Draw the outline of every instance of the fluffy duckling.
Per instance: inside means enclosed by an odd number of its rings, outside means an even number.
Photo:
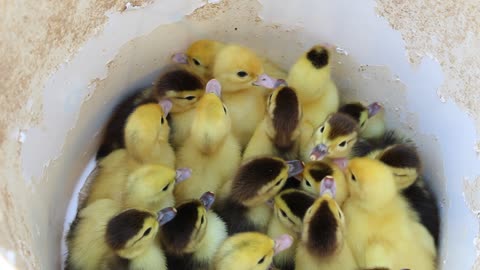
[[[339,112],[347,114],[354,118],[358,122],[360,129],[360,137],[368,139],[379,138],[383,136],[385,132],[386,126],[385,128],[384,111],[383,106],[377,102],[374,102],[366,106],[359,102],[355,102],[353,103],[349,103],[344,105],[339,108]]]
[[[278,156],[284,159],[297,159],[299,154],[300,121],[302,116],[301,107],[294,89],[287,87],[283,87],[276,90],[268,97],[267,104],[267,112],[262,122],[257,127],[244,152],[243,159],[248,159],[252,157],[268,155],[273,156]]]
[[[262,62],[253,51],[247,48],[236,45],[227,45],[219,51],[216,57],[213,72],[214,77],[219,81],[222,86],[222,98],[229,111],[232,122],[232,130],[241,145],[242,149],[246,146],[254,132],[259,122],[263,119],[265,112],[265,91],[256,86],[262,86],[269,89],[276,88],[282,84],[283,80],[274,79],[265,74]]]
[[[167,100],[162,100],[157,104],[153,103],[147,104],[137,107],[133,113],[128,117],[125,125],[124,136],[125,146],[129,156],[141,164],[150,163],[161,164],[173,168],[175,167],[175,154],[169,142],[169,136],[170,128],[166,118],[172,106],[171,102]]]
[[[177,162],[178,166],[187,166],[192,169],[192,176],[188,183],[181,183],[175,187],[175,195],[178,201],[201,197],[203,193],[208,191],[217,192],[224,184],[228,180],[232,178],[240,163],[240,148],[236,139],[231,132],[231,122],[229,109],[223,104],[220,98],[220,86],[216,80],[211,80],[207,85],[207,92],[199,102],[196,109],[191,129],[192,131],[182,147],[177,151]]]
[[[275,196],[274,201],[274,214],[268,226],[267,235],[273,238],[277,237],[283,234],[287,234],[292,236],[293,242],[291,248],[288,249],[277,254],[273,259],[274,265],[283,270],[287,270],[294,269],[295,265],[294,261],[297,242],[302,231],[304,216],[308,208],[312,205],[315,200],[315,198],[308,193],[300,190],[290,189],[282,192]]]
[[[213,211],[209,211],[214,201],[214,194],[208,191],[198,199],[185,202],[177,206],[177,215],[172,221],[161,228],[161,239],[167,255],[168,268],[178,270],[188,270],[192,269],[201,270],[206,270],[213,269],[213,259],[216,251],[227,236],[226,225]]]
[[[281,189],[289,177],[297,175],[303,171],[303,164],[297,160],[287,162],[279,158],[273,157],[259,157],[246,162],[240,167],[232,181],[228,183],[229,196],[218,204],[216,208],[219,214],[227,224],[228,231],[230,235],[235,233],[247,231],[256,231],[265,232],[272,213],[271,209],[266,202],[273,198]]]
[[[181,182],[189,177],[192,171],[184,168],[175,170],[164,166],[155,164],[143,165],[129,173],[129,168],[123,165],[123,162],[119,162],[119,166],[113,166],[103,167],[103,163],[109,162],[111,158],[115,158],[116,154],[122,154],[121,150],[117,150],[101,161],[99,171],[97,176],[90,185],[89,190],[89,195],[87,196],[85,205],[88,205],[100,199],[111,199],[121,204],[123,208],[136,208],[157,211],[165,207],[173,205],[175,201],[173,194],[174,185]]]
[[[237,234],[226,239],[222,244],[216,254],[214,259],[215,265],[215,270],[222,270],[226,269],[235,270],[265,270],[270,269],[273,257],[280,252],[290,247],[292,243],[292,238],[288,235],[282,235],[274,239],[271,238],[263,234],[255,232],[245,232]]]
[[[343,172],[339,166],[332,162],[326,161],[312,161],[306,163],[302,176],[301,187],[304,190],[316,196],[319,196],[322,182],[327,179],[335,181],[336,186],[336,195],[335,199],[339,205],[342,205],[348,196],[348,186]]]
[[[345,235],[345,221],[344,216],[340,207],[335,200],[335,182],[331,180],[324,180],[321,186],[321,197],[317,199],[307,211],[304,218],[304,224],[300,242],[296,251],[295,266],[295,270],[325,269],[357,269],[356,263],[350,248],[346,242]]]
[[[288,84],[296,89],[301,104],[302,104],[304,115],[304,121],[313,128],[316,128],[322,124],[329,115],[337,111],[339,106],[339,97],[337,88],[331,78],[330,59],[330,51],[324,46],[317,45],[313,47],[307,52],[303,54],[291,68],[288,74],[287,80]]]
[[[99,200],[80,211],[71,227],[67,238],[67,242],[69,251],[66,263],[65,269],[153,269],[167,269],[165,257],[160,247],[156,245],[154,241],[159,227],[170,221],[176,215],[176,210],[170,207],[163,209],[156,214],[148,211],[133,209],[129,209],[122,211],[120,205],[112,199]]]
[[[348,241],[359,267],[368,268],[383,267],[393,269],[435,269],[436,253],[434,240],[425,227],[419,223],[406,200],[399,193],[391,170],[380,161],[367,158],[354,158],[349,162],[347,179],[349,185],[350,195],[343,207],[346,219]]]
[[[358,123],[351,117],[342,113],[335,113],[329,116],[328,116],[324,123],[318,127],[302,151],[303,160],[306,162],[310,160],[322,160],[325,158],[331,159],[343,168],[346,160],[350,155],[353,147],[357,141],[358,133]]]
[[[183,144],[189,134],[192,121],[195,111],[196,104],[204,94],[204,83],[201,78],[191,72],[179,69],[167,72],[161,76],[155,83],[154,86],[153,97],[157,100],[169,99],[172,103],[172,107],[169,115],[168,116],[168,121],[171,128],[170,133],[170,141],[173,147],[176,149]]]

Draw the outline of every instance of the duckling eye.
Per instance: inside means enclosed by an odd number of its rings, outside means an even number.
[[[323,125],[320,129],[320,133],[323,133],[325,128]]]
[[[144,237],[149,235],[151,231],[151,228],[149,228],[144,232],[143,237]]]
[[[161,119],[161,123],[163,126],[164,122],[164,117],[162,117]]]
[[[282,180],[281,178],[278,182],[276,182],[275,186],[279,186],[281,184]]]
[[[363,127],[365,125],[365,121],[361,123],[360,127]]]
[[[286,218],[287,216],[287,214],[282,210],[279,211],[281,212],[282,216]]]
[[[201,225],[203,225],[205,220],[205,218],[206,217],[202,216],[201,221]]]
[[[310,187],[311,187],[311,183],[307,180],[305,180],[306,185]]]
[[[351,178],[353,181],[357,181],[355,176],[352,172],[351,177]]]
[[[242,77],[244,77],[248,75],[248,73],[244,71],[239,71],[238,73],[237,71],[237,76]]]
[[[257,264],[262,264],[265,260],[265,256],[263,257],[259,260]]]
[[[195,65],[200,66],[200,62],[196,59],[194,58],[192,59]]]
[[[339,218],[341,219],[342,217],[342,215],[340,211],[338,213]]]
[[[186,97],[185,98],[185,99],[190,100],[196,99],[195,98],[195,96],[188,96]]]
[[[227,114],[227,111],[225,106],[223,106],[224,113]]]
[[[166,185],[162,190],[162,191],[166,191],[168,188],[170,184],[170,183]]]
[[[337,146],[344,147],[347,145],[347,141],[343,141]]]

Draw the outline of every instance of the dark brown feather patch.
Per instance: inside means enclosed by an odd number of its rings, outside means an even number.
[[[313,215],[310,224],[308,232],[308,236],[307,245],[308,251],[314,255],[320,257],[324,257],[332,255],[336,250],[338,246],[337,235],[337,230],[338,226],[337,221],[334,216],[329,207],[327,201],[323,201],[320,206]]]
[[[330,165],[326,163],[321,161],[316,161],[309,169],[309,173],[312,177],[314,181],[318,183],[319,182],[326,176],[333,176],[333,170]]]
[[[286,204],[292,213],[297,217],[302,220],[308,208],[314,203],[315,199],[311,196],[305,193],[300,191],[295,191],[297,192],[293,192],[282,194],[281,198]]]
[[[134,209],[130,209],[121,213],[114,217],[109,221],[107,225],[106,236],[106,243],[114,250],[118,250],[124,248],[127,242],[138,233],[143,227],[144,222],[147,217],[151,217],[151,214],[147,212]]]
[[[175,218],[161,227],[162,235],[162,242],[169,252],[178,255],[182,253],[189,243],[191,238],[194,233],[196,228],[196,224],[198,217],[198,210],[201,205],[201,201],[195,200],[179,205],[181,206],[176,207],[177,211]]]
[[[258,158],[250,161],[239,168],[233,181],[231,194],[231,198],[239,202],[242,202],[256,196],[259,189],[276,178],[284,168],[285,164],[280,160],[267,157],[262,158]]]
[[[418,154],[415,147],[410,145],[404,144],[399,144],[393,146],[389,149],[382,153],[379,159],[386,164],[393,167],[398,168],[414,168],[419,170],[421,166],[421,162]]]
[[[176,91],[190,91],[194,90],[203,89],[204,86],[200,78],[193,74],[185,70],[174,70],[164,74],[159,78],[155,84],[155,88],[154,95],[159,99],[163,98],[167,91],[171,90]]]
[[[338,138],[336,137],[347,135],[352,133],[358,129],[358,124],[351,116],[341,113],[335,113],[329,118],[328,122],[330,126],[330,131],[328,135],[328,138],[332,140],[333,139]]]
[[[307,54],[307,58],[312,64],[316,69],[319,69],[327,65],[328,65],[329,59],[329,51],[322,47],[313,47]]]
[[[360,120],[361,113],[366,110],[366,107],[361,104],[362,103],[357,102],[356,103],[352,103],[346,104],[339,108],[338,112],[346,114],[352,117],[355,121],[359,122]]]
[[[280,152],[285,152],[289,150],[294,144],[295,140],[292,140],[292,133],[297,129],[299,122],[299,115],[300,115],[298,98],[295,92],[292,88],[288,87],[283,87],[278,93],[276,97],[275,104],[275,108],[273,112],[273,124],[275,131],[274,145],[278,148]]]

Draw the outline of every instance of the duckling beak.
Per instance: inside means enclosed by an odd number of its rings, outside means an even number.
[[[171,58],[173,62],[181,64],[188,64],[188,56],[184,53],[175,53]]]
[[[368,112],[368,118],[370,118],[377,114],[383,107],[380,103],[376,102],[374,102],[367,106]]]
[[[190,168],[180,168],[176,170],[176,174],[175,181],[177,183],[181,182],[191,177],[192,171]]]
[[[161,226],[167,223],[173,219],[176,215],[177,214],[177,210],[175,208],[171,207],[167,207],[159,211],[157,219],[160,225]]]
[[[164,117],[168,116],[168,115],[171,110],[173,106],[173,103],[168,99],[164,99],[159,101],[159,105],[160,105],[163,111],[164,115]]]
[[[320,195],[323,196],[324,194],[328,194],[333,198],[335,198],[336,194],[336,185],[333,177],[331,176],[327,176],[323,178],[320,185]]]
[[[278,237],[274,240],[275,244],[274,249],[274,254],[277,254],[282,251],[288,248],[292,245],[293,241],[293,237],[287,234],[284,234]]]
[[[288,178],[291,177],[295,176],[303,172],[304,166],[303,162],[299,160],[293,160],[289,161],[286,161],[288,168]]]
[[[272,198],[268,199],[266,202],[267,206],[269,206],[269,208],[273,209],[274,207],[274,199]]]
[[[264,87],[268,89],[273,89],[278,87],[282,85],[287,85],[286,81],[282,79],[276,79],[271,77],[266,74],[263,74],[258,77],[257,81],[253,82],[252,84],[256,86],[260,86]]]
[[[212,93],[219,97],[221,97],[221,85],[218,80],[214,79],[211,79],[211,80],[207,82],[206,87],[206,93]]]
[[[346,169],[348,165],[348,158],[336,158],[338,159],[333,159],[333,161],[341,170],[345,172]]]
[[[215,196],[213,192],[206,192],[201,196],[200,200],[206,209],[208,211],[211,207],[213,204],[215,200]]]
[[[328,147],[324,144],[319,144],[313,148],[310,154],[310,159],[313,161],[318,160],[322,160],[328,153]]]

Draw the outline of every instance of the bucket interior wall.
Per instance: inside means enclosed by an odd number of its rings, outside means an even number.
[[[5,99],[0,101],[2,108],[0,143],[2,150],[0,204],[0,269],[55,269],[60,268],[64,227],[71,221],[75,202],[70,203],[80,179],[85,177],[94,164],[89,162],[97,149],[101,132],[113,108],[121,98],[137,88],[150,85],[174,53],[185,49],[190,42],[202,37],[246,45],[288,69],[300,54],[316,43],[327,42],[339,47],[333,57],[333,77],[339,88],[343,101],[379,101],[385,105],[388,125],[415,139],[423,161],[423,173],[438,198],[442,218],[439,269],[479,269],[479,262],[480,164],[479,156],[480,98],[470,85],[479,85],[480,61],[475,61],[475,44],[479,45],[480,20],[458,26],[443,23],[441,13],[447,3],[456,6],[454,17],[468,16],[468,1],[439,3],[421,0],[406,4],[381,0],[351,1],[346,0],[332,1],[227,0],[208,3],[199,0],[133,1],[125,7],[124,2],[107,5],[100,1],[86,0],[79,4],[48,9],[42,4],[39,8],[50,20],[41,20],[35,9],[9,4],[0,13],[11,16],[16,11],[27,19],[39,19],[38,23],[18,22],[5,46],[12,55],[17,53],[12,49],[24,44],[26,52],[18,52],[19,57],[6,61],[9,72],[4,72]],[[91,24],[89,28],[79,30],[76,20]],[[442,31],[456,36],[458,42],[454,44]],[[437,23],[441,31],[435,31],[426,21]],[[41,44],[49,46],[49,51],[40,54]],[[29,26],[27,33],[18,30]]]

